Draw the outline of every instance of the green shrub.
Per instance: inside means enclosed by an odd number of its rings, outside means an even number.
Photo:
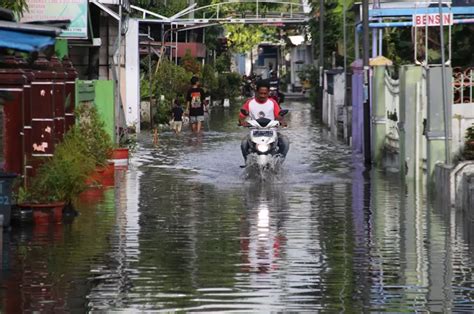
[[[181,59],[180,65],[186,70],[184,71],[192,73],[195,75],[200,76],[201,72],[201,65],[197,60],[196,58],[191,55],[191,50],[187,49],[185,54]]]
[[[169,103],[165,100],[161,101],[160,99],[155,106],[153,117],[153,121],[155,125],[158,124],[166,124],[169,122],[171,115],[171,104]]]
[[[304,80],[308,80],[310,84],[311,87],[309,91],[309,98],[311,103],[316,103],[319,96],[318,97],[319,91],[314,87],[319,86],[319,78],[318,69],[313,65],[305,65],[303,69],[303,70],[298,73],[298,76],[302,84]]]
[[[105,124],[101,119],[94,105],[86,103],[75,109],[75,112],[77,120],[78,136],[82,136],[86,149],[86,153],[94,159],[97,166],[105,166],[110,155],[110,152],[113,148],[113,143],[109,135],[105,130]]]
[[[40,166],[28,189],[20,188],[18,195],[18,202],[46,203],[60,201],[71,203],[77,195],[83,191],[87,187],[85,182],[89,174],[93,172],[95,168],[95,161],[93,157],[88,154],[88,148],[85,143],[83,135],[80,133],[79,128],[75,126],[65,134],[63,141],[56,146],[54,156],[50,158]]]
[[[226,98],[234,99],[238,96],[240,92],[240,88],[241,78],[239,74],[231,72],[232,73],[220,73],[218,76],[218,84],[217,89],[211,90],[210,93],[212,98],[222,100]]]
[[[216,58],[216,61],[214,65],[214,66],[216,70],[219,74],[222,73],[230,71],[231,63],[230,55],[228,54],[223,54]]]
[[[213,66],[209,64],[205,64],[203,67],[202,72],[202,76],[201,80],[203,88],[212,93],[212,91],[216,90],[218,87],[218,78],[216,75],[215,70]]]
[[[154,80],[154,86],[151,88],[156,88],[154,94],[156,99],[160,99],[161,95],[164,95],[166,100],[170,102],[179,95],[186,95],[188,87],[189,89],[191,77],[194,75],[190,72],[187,72],[183,67],[178,66],[166,59],[161,63]]]
[[[474,123],[472,126],[466,129],[465,140],[468,141],[474,141]]]
[[[71,203],[77,195],[87,188],[86,180],[90,174],[94,171],[97,166],[103,166],[107,164],[107,160],[113,147],[110,137],[104,128],[104,123],[100,118],[96,108],[91,104],[86,103],[77,108],[75,112],[77,120],[76,124],[65,134],[63,140],[56,147],[53,157],[47,159],[39,168],[34,178],[32,178],[31,183],[27,188],[21,187],[18,193],[18,202],[46,203],[58,201],[63,201],[67,203]]]
[[[463,152],[463,157],[468,160],[474,160],[474,123],[472,126],[466,129],[465,138],[465,144]]]

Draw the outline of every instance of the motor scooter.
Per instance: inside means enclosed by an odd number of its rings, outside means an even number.
[[[244,142],[243,152],[246,163],[245,167],[250,167],[255,166],[261,170],[273,169],[276,170],[278,166],[282,164],[285,158],[289,148],[289,143],[284,143],[281,136],[277,130],[281,126],[280,121],[274,119],[270,119],[262,117],[255,119],[251,118],[247,110],[241,108],[241,113],[249,118],[246,120],[250,129],[249,134],[247,137],[247,143]],[[288,110],[284,109],[279,111],[282,117],[288,113]]]

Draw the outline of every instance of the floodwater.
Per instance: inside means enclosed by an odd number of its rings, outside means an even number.
[[[419,184],[401,184],[397,175],[375,171],[365,173],[358,156],[353,156],[348,147],[331,140],[318,122],[308,102],[290,102],[289,128],[284,131],[293,143],[281,174],[260,179],[248,179],[243,171],[239,144],[246,131],[236,127],[237,106],[230,109],[214,108],[203,136],[193,136],[187,131],[179,137],[167,132],[160,133],[157,147],[148,132],[143,134],[128,170],[116,170],[115,188],[90,191],[77,205],[78,217],[66,217],[65,223],[47,226],[17,226],[3,234],[1,273],[1,312],[138,312],[287,312],[474,312],[473,249],[473,228],[470,221],[444,207],[429,205]]]

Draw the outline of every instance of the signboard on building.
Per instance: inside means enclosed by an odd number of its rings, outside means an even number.
[[[413,17],[413,26],[415,27],[434,26],[440,26],[441,24],[441,15],[438,13],[433,13],[429,14],[414,14]],[[443,26],[452,25],[453,23],[453,14],[451,13],[443,13],[442,16],[442,20]]]
[[[130,0],[99,0],[97,1],[103,4],[110,5],[119,5],[121,4],[124,9],[128,11],[126,12],[130,12]],[[165,6],[166,4],[166,0],[165,1]]]
[[[25,12],[20,22],[56,20],[69,19],[71,22],[67,30],[63,31],[60,37],[78,39],[83,38],[87,38],[88,34],[87,32],[88,0],[27,0],[29,12]]]

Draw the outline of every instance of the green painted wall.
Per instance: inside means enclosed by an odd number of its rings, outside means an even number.
[[[78,107],[85,102],[93,102],[96,106],[99,114],[105,124],[105,130],[110,135],[113,142],[115,142],[115,130],[114,107],[114,85],[112,80],[102,80],[86,81],[76,80],[76,101],[75,106]]]
[[[63,58],[69,54],[68,47],[68,41],[67,39],[63,39],[57,38],[55,44],[55,53],[58,58],[62,60]]]
[[[81,103],[89,101],[93,101],[95,96],[95,90],[93,81],[90,81],[76,80],[75,97],[75,105],[76,107],[80,106]]]
[[[96,105],[99,113],[105,123],[105,127],[107,132],[111,137],[112,141],[115,142],[115,130],[114,107],[114,85],[112,80],[94,80],[95,92],[95,98],[94,102]]]

